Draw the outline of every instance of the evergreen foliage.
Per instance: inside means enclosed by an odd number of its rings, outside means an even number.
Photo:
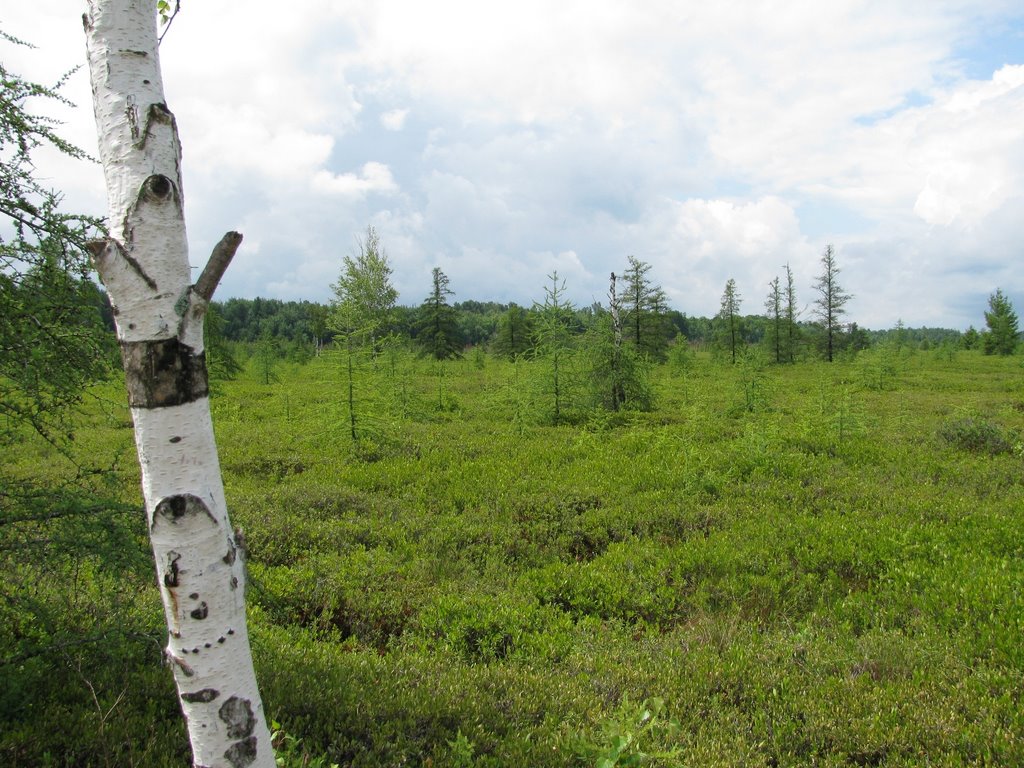
[[[204,342],[207,370],[213,387],[220,381],[232,380],[241,372],[242,367],[224,333],[225,321],[216,304],[212,304],[208,307],[204,322]]]
[[[605,312],[598,316],[593,325],[583,337],[581,348],[585,356],[585,363],[592,404],[597,408],[609,411],[629,410],[648,411],[654,406],[654,395],[649,373],[650,365],[648,356],[640,354],[632,345],[616,345],[611,313]]]
[[[739,310],[741,303],[741,297],[736,287],[735,279],[729,278],[726,284],[721,301],[721,308],[717,318],[719,324],[718,333],[718,341],[721,346],[729,351],[732,363],[736,364],[739,347],[742,342],[741,319],[739,315]]]
[[[69,105],[59,92],[62,81],[52,88],[23,80],[0,63],[0,286],[0,413],[4,415],[3,440],[25,425],[49,440],[58,440],[68,432],[64,424],[68,409],[80,401],[84,386],[108,374],[113,342],[100,316],[105,299],[92,281],[84,244],[101,226],[97,218],[60,211],[60,195],[36,179],[32,153],[48,147],[78,160],[86,157],[82,151],[62,139],[55,131],[55,121],[28,112],[27,102],[34,98]],[[24,44],[0,32],[0,39],[16,46]]]
[[[962,347],[967,350],[972,350],[977,348],[980,343],[981,335],[972,325],[964,333],[961,340]]]
[[[666,315],[668,311],[665,293],[661,287],[652,283],[647,274],[652,266],[631,255],[628,259],[628,266],[623,275],[625,283],[621,296],[623,311],[622,325],[624,336],[638,353],[647,355],[656,360],[665,360],[669,336]]]
[[[328,338],[330,313],[328,308],[322,305],[316,304],[303,303],[309,305],[307,309],[309,333],[313,341],[314,355],[319,356]]]
[[[91,279],[84,243],[102,227],[97,218],[60,211],[60,195],[37,179],[31,154],[49,147],[73,158],[85,160],[86,155],[55,133],[56,121],[30,113],[27,104],[32,98],[70,105],[58,92],[63,80],[52,88],[26,81],[0,65],[0,300],[0,446],[6,447],[23,439],[25,428],[68,453],[72,431],[67,422],[72,409],[81,402],[84,388],[108,375],[115,343],[104,322],[105,296]],[[1,32],[0,39],[14,45],[27,45]]]
[[[510,306],[492,301],[467,300],[462,302],[455,302],[453,306],[458,325],[459,334],[464,344],[468,346],[474,346],[485,345],[494,337],[502,315]]]
[[[827,362],[833,362],[837,349],[838,338],[841,332],[841,318],[845,313],[845,305],[853,296],[844,292],[838,281],[839,269],[836,260],[833,246],[829,243],[824,251],[820,262],[822,271],[815,284],[815,290],[818,295],[814,303],[814,313],[819,322],[822,333],[822,344]]]
[[[796,306],[795,280],[789,263],[784,266],[786,278],[784,291],[785,303],[785,328],[783,337],[785,341],[785,360],[791,364],[795,362],[800,335],[800,331],[797,320],[799,313]]]
[[[210,304],[211,309],[219,316],[220,332],[225,341],[251,343],[258,341],[264,334],[270,334],[280,343],[283,350],[305,348],[314,356],[334,336],[328,324],[332,307],[308,301],[286,301],[259,297],[248,299],[234,297],[222,302],[214,301]]]
[[[776,364],[783,362],[785,318],[784,314],[783,293],[780,283],[779,277],[776,276],[769,285],[769,292],[765,303],[767,324],[766,329],[765,342],[768,346],[773,360]]]
[[[982,336],[982,348],[985,354],[1012,355],[1016,349],[1019,337],[1018,332],[1018,318],[1008,298],[997,287],[996,292],[989,297],[989,309],[985,313],[985,317],[987,329]]]
[[[533,346],[534,338],[533,315],[524,308],[514,303],[508,307],[500,317],[492,344],[492,349],[495,354],[508,359],[513,359],[530,351]]]
[[[136,506],[120,503],[114,456],[81,435],[96,424],[83,414],[95,410],[101,401],[89,395],[110,375],[117,345],[108,325],[106,296],[92,280],[84,245],[103,228],[98,218],[62,211],[60,194],[40,180],[33,157],[49,149],[85,161],[86,154],[57,135],[58,122],[29,111],[32,100],[71,106],[59,93],[63,80],[51,88],[27,81],[0,64],[0,572],[0,719],[0,760],[6,764],[46,764],[61,747],[60,731],[72,721],[64,718],[85,681],[117,678],[117,666],[127,658],[143,656],[157,633],[136,596],[152,581],[151,557],[139,539],[141,515]],[[8,734],[39,723],[44,710],[53,718],[51,727],[42,724],[36,759],[1,746]],[[116,763],[112,749],[78,720],[73,727],[82,757]],[[132,684],[142,696],[154,687],[142,672]],[[27,45],[0,32],[0,44]]]
[[[535,303],[533,309],[536,344],[534,350],[535,356],[544,360],[547,368],[544,389],[550,404],[550,422],[558,424],[563,418],[568,404],[571,381],[568,370],[573,348],[573,328],[575,321],[573,304],[565,298],[565,284],[555,272],[548,276],[551,286],[545,286],[545,297],[543,303]]]
[[[423,352],[437,360],[449,359],[459,356],[463,347],[456,310],[448,303],[448,297],[454,295],[449,286],[449,279],[437,266],[432,269],[432,286],[430,294],[420,306],[417,322],[417,333],[416,340]]]

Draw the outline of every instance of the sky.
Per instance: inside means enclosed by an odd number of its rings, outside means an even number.
[[[403,305],[419,304],[429,291],[434,266],[448,275],[455,301],[542,302],[549,275],[557,272],[570,299],[582,306],[606,301],[609,274],[623,272],[630,254],[652,266],[648,276],[665,290],[672,308],[698,317],[717,314],[727,279],[735,279],[743,314],[763,314],[770,282],[791,266],[803,315],[810,318],[822,252],[833,243],[848,304],[846,319],[867,328],[984,326],[984,309],[997,286],[1024,313],[1024,7],[1018,0],[753,0],[717,4],[692,0],[471,2],[459,0],[297,0],[292,2],[198,0],[187,2],[160,46],[165,92],[180,132],[191,261],[200,267],[225,230],[240,230],[246,238],[215,296],[329,301],[345,255],[355,255],[369,225],[380,234]],[[3,13],[2,29],[37,46],[31,51],[0,43],[4,64],[17,73],[48,83],[86,60],[78,0],[18,0]],[[99,213],[106,209],[101,168],[48,155],[39,159],[40,173],[65,194],[67,209]],[[84,67],[64,87],[77,109],[39,106],[63,120],[63,135],[95,154],[96,141],[88,79]]]

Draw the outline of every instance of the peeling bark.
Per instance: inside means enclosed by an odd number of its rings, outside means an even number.
[[[100,151],[108,193],[110,238],[89,244],[94,263],[114,307],[139,458],[150,533],[169,634],[166,654],[172,666],[193,749],[194,765],[212,768],[273,767],[274,757],[253,670],[244,609],[244,567],[228,517],[210,415],[202,325],[209,300],[242,239],[232,231],[219,243],[195,286],[191,279],[184,222],[180,151],[175,120],[163,97],[156,33],[156,16],[153,0],[91,0],[84,18]]]

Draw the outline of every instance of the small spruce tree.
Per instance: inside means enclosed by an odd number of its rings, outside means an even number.
[[[572,327],[574,320],[574,305],[565,298],[565,284],[555,272],[549,275],[550,287],[545,286],[545,297],[543,303],[535,303],[533,309],[536,346],[535,355],[548,365],[544,391],[551,399],[551,421],[557,424],[563,419],[567,404],[569,387],[568,366],[572,350]]]
[[[532,348],[534,334],[533,323],[530,313],[524,308],[512,303],[499,319],[494,339],[492,343],[492,350],[495,354],[509,359],[513,359],[528,352]]]
[[[982,348],[985,354],[1011,355],[1015,351],[1018,340],[1018,318],[1008,298],[997,288],[995,293],[989,297],[989,310],[985,312],[985,317],[987,329],[982,335]]]
[[[783,311],[783,293],[779,278],[777,275],[769,284],[769,293],[765,303],[767,321],[765,339],[773,360],[777,364],[783,362],[785,317]]]

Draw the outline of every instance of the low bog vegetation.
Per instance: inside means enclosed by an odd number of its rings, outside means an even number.
[[[280,364],[269,383],[256,371],[221,386],[213,404],[231,514],[248,541],[253,642],[264,699],[285,764],[360,766],[781,766],[1024,765],[1024,456],[1024,378],[1018,360],[958,352],[954,356],[919,353],[894,360],[777,366],[720,364],[698,356],[652,369],[653,411],[610,414],[568,401],[567,424],[549,425],[539,367],[484,358],[437,364],[401,355],[364,369],[356,383],[359,435],[353,442],[343,362],[327,354],[305,365]],[[117,542],[125,565],[112,573],[102,547],[72,560],[49,557],[19,561],[18,588],[3,591],[0,754],[7,765],[185,765],[190,757],[169,673],[160,662],[164,633],[140,516],[111,513],[105,541]],[[77,440],[118,472],[106,494],[126,506],[139,503],[131,435],[115,384],[82,417]],[[47,455],[27,443],[24,455],[3,459],[29,475]],[[75,533],[50,527],[5,543],[4,558],[33,539]]]

